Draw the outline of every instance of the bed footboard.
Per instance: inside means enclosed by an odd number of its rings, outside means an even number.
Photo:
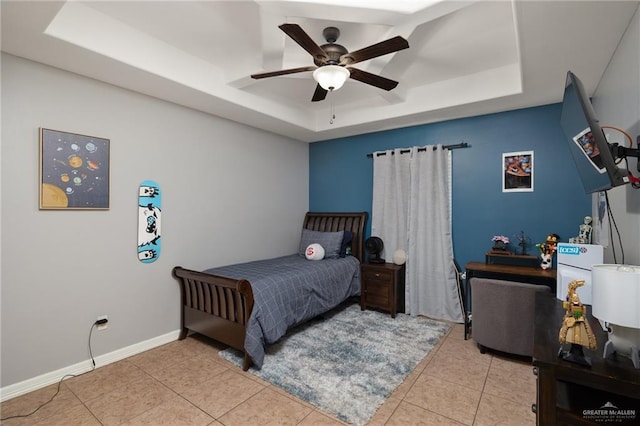
[[[181,327],[180,340],[185,339],[189,330],[199,333],[244,352],[243,370],[247,371],[251,364],[251,360],[246,353],[244,346],[246,327],[254,305],[253,291],[250,283],[245,280],[237,280],[187,269],[177,266],[172,269],[172,275],[181,283]]]

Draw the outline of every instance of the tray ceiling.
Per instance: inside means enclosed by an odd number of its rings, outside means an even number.
[[[257,1],[83,1],[62,2],[2,1],[2,51],[306,142],[546,104],[560,101],[567,69],[576,72],[592,93],[639,3],[634,1],[438,1],[434,0],[380,1],[373,0]],[[313,65],[312,57],[278,28],[281,23],[297,23],[320,45],[325,43],[321,31],[330,25],[340,28],[339,43],[351,51],[400,35],[408,40],[411,48],[357,64],[359,68],[400,82],[397,88],[389,92],[349,79],[340,90],[329,93],[325,101],[310,103],[316,84],[309,72],[258,80],[248,77],[254,73]]]

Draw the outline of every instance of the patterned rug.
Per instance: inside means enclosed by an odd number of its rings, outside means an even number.
[[[340,307],[292,330],[278,342],[268,347],[263,367],[260,371],[252,367],[250,372],[348,423],[359,425],[365,424],[396,388],[428,353],[450,328],[448,324],[420,317],[398,314],[394,320],[387,314],[368,310],[363,312],[356,303]],[[240,366],[243,360],[239,351],[228,349],[220,352],[220,356]]]

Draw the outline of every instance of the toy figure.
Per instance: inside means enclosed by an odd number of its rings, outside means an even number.
[[[580,230],[578,238],[579,243],[588,244],[592,243],[591,242],[592,225],[591,227],[592,218],[589,215],[584,218],[584,223],[580,226]]]
[[[586,309],[579,299],[576,289],[584,284],[585,280],[574,280],[569,283],[568,288],[567,300],[563,302],[563,307],[566,311],[559,334],[559,339],[560,343],[571,343],[570,351],[563,351],[561,347],[558,356],[568,361],[588,366],[590,366],[590,360],[584,355],[583,348],[585,346],[592,350],[598,349],[596,339],[588,322],[585,317]]]
[[[579,230],[579,234],[577,237],[573,237],[569,239],[569,243],[591,244],[592,228],[591,224],[592,222],[592,217],[586,216],[584,220],[583,224],[580,225]]]
[[[548,249],[551,252],[552,256],[555,252],[557,248],[557,244],[559,241],[560,237],[556,234],[551,233],[547,236],[545,244],[547,245]]]
[[[546,270],[550,268],[552,264],[552,258],[557,248],[557,244],[560,237],[556,234],[549,234],[547,237],[545,242],[543,243],[536,244],[536,249],[537,247],[541,254],[541,268]]]
[[[541,256],[541,261],[540,265],[543,270],[551,269],[552,265],[552,254],[550,253],[543,253],[539,256]]]

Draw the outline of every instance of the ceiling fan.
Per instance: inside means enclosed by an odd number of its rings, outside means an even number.
[[[255,74],[250,76],[255,79],[259,79],[314,70],[313,77],[318,83],[312,98],[313,102],[324,100],[328,92],[339,89],[349,77],[364,83],[389,91],[397,86],[399,82],[352,67],[353,64],[405,49],[409,47],[408,41],[399,36],[374,44],[356,51],[350,52],[342,45],[335,43],[340,35],[339,29],[335,27],[328,27],[323,30],[323,36],[328,43],[321,46],[317,45],[303,29],[298,24],[285,23],[278,27],[304,49],[313,56],[314,66],[308,66]]]

